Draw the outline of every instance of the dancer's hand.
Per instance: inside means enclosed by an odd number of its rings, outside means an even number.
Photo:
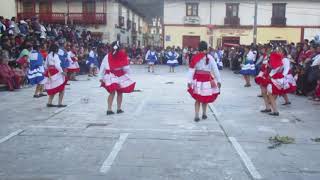
[[[190,83],[188,83],[187,86],[189,89],[192,88],[192,84]]]
[[[218,81],[217,85],[220,90],[221,87],[221,83],[219,82]]]

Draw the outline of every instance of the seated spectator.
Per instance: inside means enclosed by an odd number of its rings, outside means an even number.
[[[14,91],[16,89],[20,89],[23,77],[24,77],[24,75],[21,70],[11,68],[8,64],[8,57],[4,51],[3,50],[0,54],[0,82],[1,84],[5,84],[8,86],[8,90],[10,91]]]

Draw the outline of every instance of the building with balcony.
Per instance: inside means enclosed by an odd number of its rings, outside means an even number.
[[[150,45],[158,47],[162,47],[163,45],[163,32],[162,19],[159,17],[154,17],[156,18],[152,18],[152,22],[153,23],[149,24],[149,40],[148,45]]]
[[[22,19],[31,18],[35,16],[39,18],[40,22],[52,24],[56,23],[63,24],[73,24],[80,28],[83,28],[91,31],[96,36],[100,36],[106,42],[111,42],[119,39],[122,43],[129,44],[136,44],[138,45],[143,44],[143,33],[147,31],[143,27],[147,24],[144,20],[143,15],[138,12],[134,7],[129,4],[127,0],[15,0],[15,7],[18,19]]]
[[[196,47],[200,40],[208,41],[210,45],[214,47],[222,45],[226,43],[243,44],[248,45],[253,42],[254,6],[254,0],[164,0],[164,46],[179,46],[188,47],[186,46]],[[257,43],[267,43],[271,41],[290,42],[299,42],[305,39],[312,39],[320,30],[320,17],[318,7],[320,7],[320,1],[312,0],[308,1],[296,0],[282,0],[278,1],[270,0],[258,0],[257,32]]]

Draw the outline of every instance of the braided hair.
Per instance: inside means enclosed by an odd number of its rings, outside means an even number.
[[[201,52],[206,51],[208,49],[208,45],[205,41],[201,41],[199,44],[198,50]],[[207,52],[206,54],[206,65],[210,64],[209,63],[209,58]]]

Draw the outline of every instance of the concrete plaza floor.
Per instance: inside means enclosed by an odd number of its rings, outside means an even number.
[[[168,73],[167,66],[157,66],[155,74],[148,74],[145,66],[132,66],[132,77],[137,83],[136,89],[141,91],[125,95],[123,109],[125,113],[120,115],[106,116],[106,102],[107,92],[99,86],[98,78],[88,79],[84,76],[79,77],[80,81],[73,82],[67,87],[65,101],[68,107],[63,109],[49,108],[44,107],[48,98],[32,99],[33,88],[24,89],[14,92],[0,92],[0,180],[246,180],[255,179],[278,180],[320,180],[320,144],[311,140],[320,137],[320,105],[315,104],[304,97],[289,96],[293,104],[287,107],[280,107],[280,117],[271,117],[259,112],[263,107],[262,99],[258,98],[259,87],[244,88],[241,76],[234,74],[228,70],[222,70],[222,92],[217,101],[210,106],[209,119],[198,123],[193,122],[193,106],[194,100],[186,93],[186,66],[180,66],[175,73]],[[270,144],[268,138],[275,135],[295,137],[295,144],[282,145],[274,149],[269,149]],[[279,99],[277,103],[281,104],[283,100]]]

